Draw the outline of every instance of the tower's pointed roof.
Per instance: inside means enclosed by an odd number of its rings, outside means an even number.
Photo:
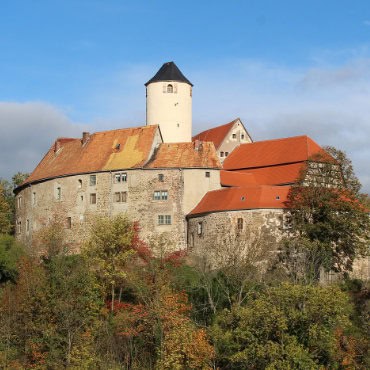
[[[169,62],[165,62],[162,66],[155,75],[155,76],[150,79],[145,85],[146,86],[150,84],[150,83],[162,81],[173,81],[184,82],[192,86],[194,85],[182,74],[182,73],[173,61]]]

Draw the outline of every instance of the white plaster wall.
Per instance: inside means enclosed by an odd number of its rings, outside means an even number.
[[[152,83],[147,86],[147,97],[146,102],[147,118],[146,125],[159,125],[161,130],[164,143],[183,142],[191,142],[192,126],[192,87],[187,83],[171,81],[165,82],[161,81]],[[166,88],[168,84],[172,84],[174,89],[173,93],[167,93]]]
[[[187,214],[194,208],[208,191],[215,190],[221,188],[220,181],[220,171],[216,169],[207,169],[204,168],[200,169],[183,169],[184,183],[184,190],[183,203],[184,213]],[[210,177],[206,177],[206,172],[210,172]]]
[[[244,127],[239,120],[236,121],[231,129],[217,150],[218,155],[220,159],[221,163],[226,159],[225,153],[226,153],[230,154],[235,148],[241,144],[251,143],[252,141],[250,137]],[[225,154],[221,158],[221,151]],[[234,139],[233,135],[237,135]],[[244,134],[244,139],[243,137]]]

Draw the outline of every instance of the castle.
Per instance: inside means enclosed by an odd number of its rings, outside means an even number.
[[[146,126],[93,133],[84,132],[80,138],[58,138],[25,182],[16,189],[16,237],[31,246],[35,233],[53,217],[64,220],[68,241],[77,248],[86,237],[92,218],[96,215],[114,215],[125,212],[131,219],[139,221],[141,238],[148,240],[159,234],[166,233],[177,249],[200,248],[214,243],[216,239],[225,237],[236,238],[243,233],[250,238],[257,238],[261,229],[277,237],[286,226],[284,216],[284,206],[290,186],[295,182],[304,163],[313,155],[321,151],[320,146],[306,136],[254,142],[240,119],[202,132],[192,138],[192,83],[187,79],[173,62],[167,62],[146,84]]]

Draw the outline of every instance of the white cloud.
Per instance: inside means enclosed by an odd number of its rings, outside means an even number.
[[[19,171],[26,172],[32,171],[57,137],[79,137],[86,126],[72,123],[61,111],[50,105],[43,103],[32,102],[26,103],[0,102],[0,177],[9,179],[15,173]]]
[[[198,132],[216,125],[228,122],[236,117],[240,117],[255,140],[259,140],[307,134],[321,145],[332,145],[346,152],[353,162],[357,174],[363,184],[363,190],[370,193],[369,159],[370,117],[370,59],[354,59],[343,66],[329,66],[312,68],[290,68],[251,61],[222,63],[206,71],[196,71],[193,80],[197,81],[194,91],[194,131]]]

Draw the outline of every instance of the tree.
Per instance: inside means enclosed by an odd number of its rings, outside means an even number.
[[[128,220],[126,216],[122,215],[118,215],[110,218],[106,217],[96,218],[92,225],[90,236],[83,248],[83,253],[88,259],[97,276],[110,291],[111,303],[111,311],[114,311],[115,292],[116,288],[121,284],[126,276],[125,269],[128,262],[135,253],[135,243],[139,243],[137,236],[138,231],[135,223]]]
[[[292,186],[286,205],[290,209],[292,224],[288,237],[285,241],[285,256],[298,260],[303,258],[303,265],[306,255],[315,263],[306,263],[308,269],[307,273],[311,274],[311,280],[318,280],[321,269],[343,273],[351,272],[353,262],[356,257],[363,256],[368,253],[370,222],[367,209],[361,201],[359,193],[360,186],[358,180],[354,175],[350,162],[342,152],[329,149],[336,157],[328,157],[327,153],[321,154],[311,158],[304,169],[298,182]],[[288,270],[292,260],[288,259],[286,263]]]
[[[19,172],[12,177],[12,183],[6,180],[0,178],[0,233],[14,233],[15,215],[15,197],[13,191],[13,189],[20,185],[29,175],[25,173]]]
[[[11,229],[11,208],[8,201],[6,191],[3,184],[0,183],[0,234],[5,234],[10,233]]]
[[[20,257],[24,254],[24,250],[22,246],[17,242],[15,240],[12,236],[8,235],[0,235],[0,284],[4,283],[8,281],[15,283],[18,273],[18,268],[17,264]]]
[[[349,339],[347,332],[350,328],[350,317],[352,310],[348,296],[336,286],[324,287],[283,284],[279,286],[267,288],[247,302],[245,306],[237,307],[222,312],[217,316],[212,335],[215,344],[218,360],[218,364],[221,368],[227,364],[229,369],[295,369],[338,368],[348,358],[346,348],[339,344]],[[341,330],[341,337],[337,335]]]

